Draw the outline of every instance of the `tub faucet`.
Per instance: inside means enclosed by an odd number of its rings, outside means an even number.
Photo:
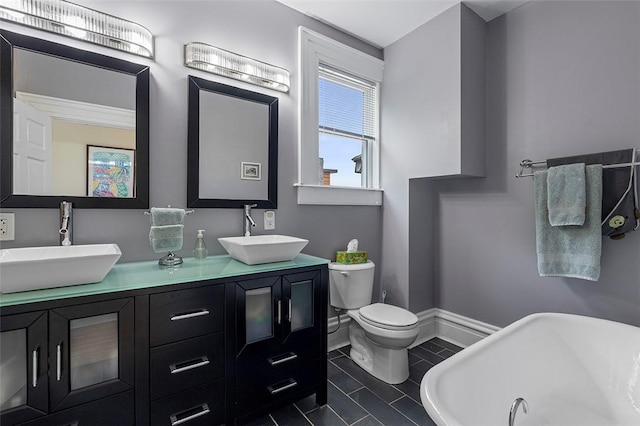
[[[64,246],[68,246],[72,245],[72,202],[62,201],[60,204],[60,227],[59,231],[60,237],[60,245]]]
[[[519,408],[522,403],[523,410],[525,414],[527,414],[529,409],[527,401],[523,398],[519,397],[514,400],[511,406],[509,416],[509,426],[514,426],[515,418]]]
[[[246,204],[248,205],[244,205],[244,236],[247,237],[251,236],[251,228],[256,226],[255,222],[251,216],[251,210],[253,207],[257,207],[257,204]]]

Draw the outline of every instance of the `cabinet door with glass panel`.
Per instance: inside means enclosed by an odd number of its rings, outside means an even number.
[[[273,339],[278,343],[285,343],[292,334],[313,330],[315,326],[320,324],[320,317],[321,310],[315,302],[320,300],[320,271],[285,275],[238,282],[236,289],[236,305],[238,353],[249,345],[266,340]]]
[[[0,424],[4,425],[15,424],[39,417],[47,413],[48,407],[47,311],[42,311],[5,316],[0,319]]]
[[[295,336],[301,335],[314,334],[318,332],[318,328],[321,320],[321,310],[319,304],[321,300],[320,271],[312,271],[300,273],[283,275],[282,280],[283,304],[284,304],[283,315],[283,327],[282,336],[284,341]]]
[[[134,299],[119,299],[114,300],[52,309],[49,313],[50,332],[49,341],[50,373],[49,377],[50,391],[50,412],[81,404],[134,388]]]
[[[241,353],[247,346],[260,342],[281,339],[282,319],[282,288],[280,275],[265,278],[241,281],[236,284],[236,312],[237,328],[236,332],[238,348],[236,352]]]

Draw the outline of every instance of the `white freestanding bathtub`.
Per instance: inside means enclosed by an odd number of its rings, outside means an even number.
[[[438,426],[508,426],[510,409],[515,399],[524,398],[527,402],[528,414],[519,406],[513,426],[549,425],[558,426],[640,426],[640,328],[615,322],[576,315],[545,313],[531,315],[519,320],[437,365],[427,372],[421,383],[421,399],[425,409]]]

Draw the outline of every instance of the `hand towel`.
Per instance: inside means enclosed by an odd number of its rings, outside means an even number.
[[[183,243],[183,225],[178,225],[152,226],[150,230],[149,239],[152,247],[155,253],[159,253],[171,251],[176,251],[182,249]]]
[[[604,169],[602,173],[602,207],[601,230],[602,235],[611,237],[620,236],[635,229],[636,225],[634,218],[635,203],[632,192],[626,192],[630,181],[631,167]],[[578,163],[607,165],[634,162],[634,149],[604,152],[568,157],[548,159],[547,166],[551,167],[566,164]],[[616,220],[610,221],[615,216]]]
[[[547,180],[548,170],[534,172],[536,236],[538,267],[540,276],[551,276],[577,278],[592,281],[597,281],[600,275],[600,261],[602,240],[600,223],[602,200],[602,165],[592,165],[585,168],[586,195],[586,211],[584,224],[580,226],[574,226],[552,227],[548,219],[547,194]]]
[[[150,209],[151,215],[151,223],[153,226],[182,225],[184,222],[184,217],[186,213],[184,209],[174,208],[161,208],[153,207]]]
[[[547,170],[547,202],[549,214],[549,221],[552,226],[583,225],[585,218],[586,192],[585,177],[585,163],[574,164],[551,167]]]

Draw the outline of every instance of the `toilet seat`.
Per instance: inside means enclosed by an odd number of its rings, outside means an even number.
[[[372,326],[388,330],[405,330],[417,327],[418,317],[414,314],[402,308],[396,306],[379,303],[366,306],[359,309],[359,316],[362,321]]]

